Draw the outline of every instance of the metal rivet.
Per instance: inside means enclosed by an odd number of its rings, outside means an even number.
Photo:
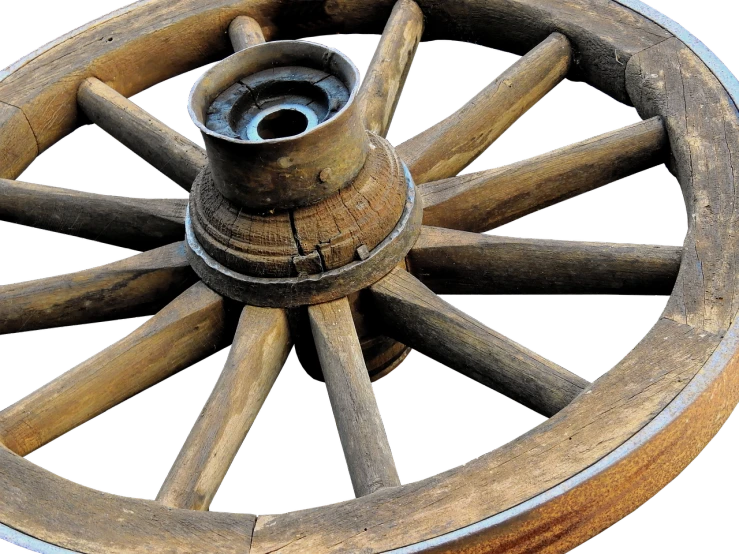
[[[323,183],[330,181],[333,176],[333,172],[331,168],[326,168],[321,171],[319,178]]]

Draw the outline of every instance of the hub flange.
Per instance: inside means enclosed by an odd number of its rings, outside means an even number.
[[[193,89],[189,110],[204,136],[210,163],[193,184],[187,224],[189,249],[195,270],[208,285],[228,297],[257,306],[288,308],[330,301],[352,294],[376,282],[402,261],[417,237],[422,216],[412,179],[388,141],[365,131],[356,101],[359,73],[342,54],[316,44],[287,41],[260,45],[237,53],[206,73]]]
[[[416,241],[420,232],[422,219],[422,209],[411,176],[405,171],[406,198],[400,219],[389,235],[371,250],[364,243],[355,249],[354,244],[363,241],[351,236],[346,239],[350,244],[349,249],[340,243],[338,247],[329,242],[318,245],[318,249],[307,255],[299,255],[292,258],[291,265],[285,257],[284,271],[298,275],[285,277],[262,277],[235,271],[212,257],[199,240],[198,234],[204,234],[199,222],[203,212],[197,211],[196,192],[188,210],[186,221],[188,255],[192,266],[204,282],[216,291],[233,299],[255,306],[282,308],[293,308],[327,302],[351,295],[377,282],[402,262]],[[222,257],[241,262],[246,266],[252,264],[261,271],[263,267],[273,268],[274,262],[268,259],[240,258],[227,248],[222,253]],[[336,258],[342,254],[346,257],[351,256],[355,260],[332,269],[324,270],[327,256],[321,254],[321,250],[334,253]],[[330,206],[321,206],[320,210],[333,220]],[[242,213],[242,223],[253,223],[251,216]],[[260,218],[257,222],[267,228],[267,224]],[[306,264],[307,271],[301,271],[301,264]]]

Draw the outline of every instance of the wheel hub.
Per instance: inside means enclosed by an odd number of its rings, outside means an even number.
[[[219,95],[208,110],[206,125],[210,130],[229,137],[254,142],[293,137],[303,133],[334,117],[349,101],[351,92],[341,79],[324,71],[307,67],[287,66],[262,71],[244,78]]]
[[[385,162],[395,176],[395,152],[379,156],[386,143],[358,130],[359,124],[384,137],[426,23],[426,39],[461,39],[520,53],[555,31],[455,113],[397,148],[423,190],[425,228],[408,256],[408,271],[396,269],[367,289],[330,303],[279,309],[234,305],[193,278],[182,242],[187,202],[123,198],[2,180],[0,219],[130,248],[154,250],[100,268],[2,288],[0,334],[157,314],[128,336],[0,412],[0,535],[16,540],[39,539],[34,547],[120,554],[143,549],[200,554],[345,551],[380,552],[565,551],[599,533],[635,509],[678,475],[711,439],[739,401],[739,328],[733,296],[736,254],[735,176],[730,153],[739,149],[736,81],[699,42],[631,0],[571,3],[584,9],[564,9],[558,1],[493,3],[476,0],[445,2],[398,0],[387,20],[391,2],[284,2],[279,0],[151,1],[118,12],[62,38],[10,68],[0,79],[0,156],[6,176],[17,177],[38,155],[88,119],[189,191],[196,180],[203,194],[193,196],[187,228],[193,266],[227,290],[237,272],[207,254],[195,234],[196,222],[205,222],[200,239],[220,255],[246,240],[236,232],[243,217],[293,220],[292,245],[308,240],[295,215],[306,209],[306,221],[321,229],[333,217],[336,231],[353,236],[329,202],[357,186],[363,173],[374,176],[382,200],[401,185],[371,169]],[[357,500],[285,514],[262,516],[207,511],[277,378],[295,341],[302,363],[321,358],[310,374],[323,373]],[[369,316],[374,313],[385,333],[456,371],[552,419],[510,443],[467,464],[415,484],[401,484],[377,401],[366,375],[383,375],[382,362],[402,359],[403,346],[381,337]],[[223,372],[154,502],[110,495],[74,484],[21,458],[205,358],[233,341]],[[444,301],[438,294],[671,294],[667,310],[638,347],[593,384],[495,331]],[[687,197],[690,226],[684,248],[518,239],[477,234],[665,162],[675,171]],[[585,81],[638,109],[645,121],[514,165],[469,175],[458,175],[523,114],[567,76]],[[209,146],[207,154],[125,97],[223,55],[226,31],[237,51],[264,42],[265,38],[377,31],[386,28],[358,97],[360,118],[352,107],[357,77],[341,58],[301,43],[235,56],[206,76],[192,105]],[[207,128],[208,110],[223,92],[261,72],[283,68],[323,71],[344,83],[350,99],[329,118],[329,102],[311,104],[318,81],[302,76],[303,88],[286,91],[271,83],[262,101],[232,103],[233,123],[219,133]],[[316,281],[359,265],[380,272],[368,245],[352,243],[352,261],[333,269],[308,264],[303,272],[290,257],[287,268],[262,277],[240,273],[268,292],[265,283]],[[403,215],[375,207],[358,227],[393,228],[384,240],[403,252]],[[357,274],[317,291],[357,290]],[[404,214],[418,210],[412,183],[407,179]],[[213,217],[223,204],[236,207],[228,220]],[[249,261],[244,252],[234,250],[227,264]],[[282,293],[295,304],[300,286]],[[256,227],[270,245],[272,227]]]
[[[371,374],[383,374],[407,354],[407,348],[374,333],[362,313],[359,293],[401,264],[420,233],[422,210],[411,175],[387,140],[366,130],[356,99],[360,81],[358,69],[340,53],[320,45],[295,40],[263,44],[235,54],[206,73],[192,90],[189,112],[204,136],[210,162],[193,184],[186,223],[188,254],[193,268],[208,286],[229,298],[255,306],[294,309],[351,296]],[[299,348],[304,365],[315,378],[322,376],[311,346],[310,333],[304,332],[305,318],[298,314],[293,319],[296,336],[306,335],[305,348]]]

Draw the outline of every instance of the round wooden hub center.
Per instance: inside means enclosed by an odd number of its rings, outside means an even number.
[[[314,205],[269,213],[250,212],[219,194],[209,167],[198,177],[192,189],[190,207],[190,222],[193,235],[205,254],[232,273],[255,279],[254,291],[258,290],[258,279],[265,279],[264,292],[270,295],[269,278],[294,278],[298,287],[308,283],[307,276],[317,276],[346,267],[354,262],[369,262],[373,252],[401,224],[412,187],[404,169],[389,144],[378,136],[370,136],[370,151],[365,164],[356,179],[337,193]],[[286,307],[324,300],[325,291],[313,298],[295,297],[260,298],[256,296],[245,300],[274,307]],[[401,261],[405,253],[397,251],[389,263],[389,270]]]
[[[220,195],[215,185],[210,168],[204,170],[193,185],[187,220],[187,244],[191,263],[204,282],[218,292],[233,299],[257,306],[291,308],[326,302],[350,295],[373,284],[402,262],[420,233],[422,211],[412,179],[385,140],[371,135],[371,153],[356,180],[336,194],[315,205],[267,214],[249,212]]]
[[[387,140],[366,130],[356,100],[360,74],[349,60],[336,51],[311,43],[286,41],[260,45],[235,54],[206,73],[192,91],[190,110],[206,141],[209,163],[193,184],[186,223],[188,256],[195,271],[210,288],[229,298],[254,306],[292,309],[298,351],[305,367],[317,378],[322,377],[308,340],[300,347],[305,324],[301,308],[349,296],[372,375],[379,375],[392,367],[408,353],[405,347],[375,334],[363,312],[360,292],[375,283],[403,262],[421,231],[422,210],[411,175]]]

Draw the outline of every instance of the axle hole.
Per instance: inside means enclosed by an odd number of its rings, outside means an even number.
[[[302,113],[296,110],[290,109],[281,109],[264,117],[259,123],[257,130],[260,137],[265,140],[285,138],[299,135],[307,130],[309,122],[306,116]]]

